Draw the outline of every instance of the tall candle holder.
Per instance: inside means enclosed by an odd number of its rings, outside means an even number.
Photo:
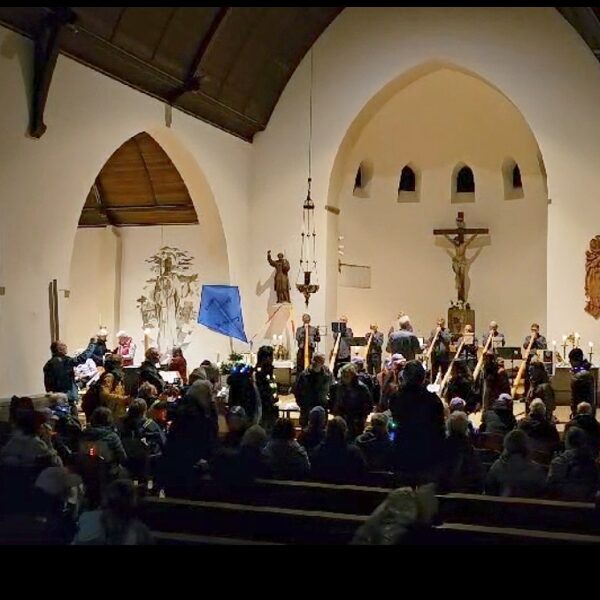
[[[563,355],[563,360],[566,360],[567,352],[567,345],[568,337],[567,335],[563,335],[562,337],[563,345],[562,343]]]
[[[589,342],[589,361],[592,365],[593,351],[593,342]]]

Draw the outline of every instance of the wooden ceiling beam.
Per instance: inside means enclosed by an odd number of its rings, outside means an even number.
[[[225,19],[230,13],[232,7],[219,7],[215,15],[212,20],[208,30],[201,40],[182,86],[174,90],[170,99],[170,103],[173,104],[184,94],[190,92],[199,92],[202,79],[202,75],[198,75],[198,70],[202,61],[215,37],[221,25]]]
[[[44,120],[44,112],[53,75],[60,49],[60,38],[65,26],[76,22],[76,14],[68,7],[54,7],[42,20],[40,28],[34,38],[34,65],[33,84],[31,102],[29,133],[33,138],[40,139],[47,129]]]
[[[195,211],[194,205],[159,205],[145,206],[135,205],[133,206],[114,206],[110,207],[104,206],[102,208],[90,207],[84,207],[82,212],[104,212],[102,211],[111,212],[147,212],[152,213],[158,211],[183,212],[188,211]]]

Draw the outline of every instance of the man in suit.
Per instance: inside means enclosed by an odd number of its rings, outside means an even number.
[[[298,345],[297,358],[297,373],[299,374],[309,367],[317,343],[321,341],[318,328],[310,325],[311,319],[310,315],[304,314],[302,317],[303,326],[296,329],[296,340]],[[305,366],[305,345],[308,344],[308,360]]]
[[[421,353],[421,345],[417,337],[414,335],[409,317],[405,315],[399,319],[399,331],[392,333],[389,337],[386,350],[392,354],[401,354],[408,361],[414,360],[417,354]]]
[[[445,318],[440,317],[437,322],[437,328],[431,331],[427,344],[428,349],[435,340],[435,344],[431,352],[431,380],[434,381],[440,369],[442,377],[445,375],[450,363],[450,353],[451,335],[450,331],[446,326]]]
[[[354,337],[352,329],[347,326],[348,320],[347,316],[344,315],[340,317],[339,322],[346,326],[344,331],[341,335],[337,357],[336,359],[334,373],[336,377],[340,368],[345,364],[350,363],[351,357],[351,348],[349,340]]]

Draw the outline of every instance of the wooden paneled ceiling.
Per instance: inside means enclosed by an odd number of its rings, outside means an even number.
[[[70,57],[246,140],[251,141],[255,133],[264,130],[281,93],[301,60],[324,30],[341,11],[343,7],[69,7],[76,21],[64,28],[60,38],[60,51]],[[55,14],[55,7],[0,7],[0,23],[31,37],[39,36],[44,20]]]
[[[87,197],[79,222],[80,227],[196,224],[198,220],[196,212],[186,186],[177,170],[170,159],[158,143],[148,133],[140,133],[123,144],[109,159],[100,172]]]
[[[68,15],[68,24],[62,28],[59,40],[60,52],[131,86],[246,140],[251,141],[256,133],[265,129],[275,106],[289,79],[308,50],[344,7],[0,7],[0,23],[37,40],[44,25],[59,15]],[[556,7],[578,32],[600,59],[600,7]]]

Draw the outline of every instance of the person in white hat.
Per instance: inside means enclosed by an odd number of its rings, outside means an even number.
[[[122,361],[122,366],[125,367],[133,366],[136,348],[132,338],[126,331],[121,330],[117,334],[118,344],[117,348],[113,350],[113,354],[121,355]]]

